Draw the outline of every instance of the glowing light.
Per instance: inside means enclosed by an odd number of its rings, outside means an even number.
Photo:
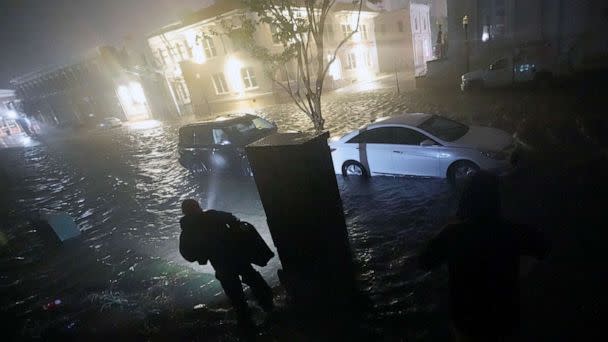
[[[241,97],[244,93],[244,85],[241,79],[241,70],[243,66],[242,62],[235,57],[231,56],[226,63],[225,68],[225,74],[232,89],[235,90]]]
[[[328,72],[331,77],[335,80],[338,80],[342,78],[342,68],[341,63],[339,58],[336,58],[332,64],[330,66]],[[328,61],[331,61],[332,56],[328,54]]]
[[[129,91],[127,87],[123,85],[122,85],[118,87],[117,92],[121,102],[127,103],[131,103],[132,101]]]
[[[354,47],[353,52],[355,53],[357,65],[356,72],[357,76],[357,80],[362,81],[367,81],[373,79],[373,74],[369,67],[371,60],[370,52],[368,48],[362,44],[358,44]]]
[[[12,119],[16,119],[18,116],[17,112],[13,110],[9,110],[5,112],[7,113],[6,114],[8,118]]]
[[[139,103],[143,103],[147,102],[144,92],[144,91],[140,83],[135,82],[131,82],[129,85],[129,89],[134,102]]]
[[[161,126],[162,124],[160,121],[156,120],[144,120],[142,121],[138,121],[125,124],[131,129],[136,130],[144,130],[156,128]]]
[[[202,41],[202,37],[201,33],[193,29],[186,31],[186,39],[188,44],[192,49],[192,61],[198,64],[202,64],[206,62],[206,57],[203,50]]]
[[[137,82],[130,82],[129,85],[122,85],[117,88],[117,93],[119,100],[128,119],[132,119],[136,117],[148,118],[149,114],[146,97],[143,88],[141,84]]]
[[[22,136],[20,139],[21,144],[26,147],[29,146],[33,145],[33,140],[28,136]]]

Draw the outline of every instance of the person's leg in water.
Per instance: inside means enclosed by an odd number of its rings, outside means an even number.
[[[226,295],[229,299],[236,313],[239,324],[249,324],[251,322],[251,313],[246,301],[243,290],[241,281],[237,272],[231,272],[216,272],[216,278],[219,280]]]
[[[243,268],[240,273],[242,277],[243,282],[248,285],[251,289],[254,296],[259,305],[263,308],[265,312],[270,313],[274,310],[273,295],[272,290],[270,287],[261,275],[261,274],[254,269],[251,264],[249,264]]]

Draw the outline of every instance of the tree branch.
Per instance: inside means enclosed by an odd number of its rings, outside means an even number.
[[[341,41],[336,48],[329,63],[327,65],[323,71],[322,76],[323,74],[323,78],[325,77],[332,63],[336,60],[338,51],[340,50],[340,48],[358,32],[359,28],[361,13],[363,2],[365,0],[360,0],[359,4],[356,29],[350,32],[351,33]]]

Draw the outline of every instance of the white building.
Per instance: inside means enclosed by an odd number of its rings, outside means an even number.
[[[373,6],[379,11],[376,21],[376,30],[380,68],[381,72],[405,71],[417,76],[426,73],[426,62],[440,57],[441,47],[437,47],[438,34],[441,33],[442,37],[447,33],[446,0],[385,0]]]
[[[226,35],[221,34],[224,22],[236,21],[242,15],[253,16],[242,8],[240,1],[219,1],[214,5],[203,9],[188,19],[167,26],[148,37],[148,44],[157,63],[166,77],[176,101],[184,113],[194,112],[198,115],[206,113],[226,111],[245,110],[272,103],[286,94],[265,75],[263,65],[244,51]],[[375,34],[374,19],[376,12],[366,8],[360,13],[359,30],[339,51],[338,58],[330,68],[328,88],[335,87],[375,77],[379,71]],[[329,56],[341,40],[356,28],[358,13],[352,4],[336,3],[333,8],[332,16],[326,20],[325,47]],[[273,27],[265,24],[257,29],[254,36],[257,44],[275,52],[280,51],[283,47],[278,41],[274,41],[272,33]]]

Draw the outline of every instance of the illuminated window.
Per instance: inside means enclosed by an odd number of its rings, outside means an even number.
[[[257,81],[253,68],[249,67],[245,68],[241,68],[241,75],[244,85],[246,89],[255,88],[258,86]]]
[[[188,97],[187,92],[184,85],[180,82],[179,81],[173,83],[173,87],[175,94],[177,94],[178,99],[183,103],[188,102]]]
[[[176,43],[175,48],[175,49],[179,55],[181,61],[182,60],[184,59],[184,56],[182,52],[182,45],[180,43]]]
[[[398,31],[400,32],[404,32],[404,26],[403,21],[398,21]]]
[[[187,42],[184,41],[183,43],[179,45],[180,49],[180,56],[184,59],[191,57],[191,52]]]
[[[367,67],[372,67],[373,62],[372,64],[371,52],[369,50],[365,53],[364,54],[364,62]]]
[[[355,53],[351,52],[351,53],[346,54],[346,69],[354,69],[357,67],[356,64],[356,57]]]
[[[161,66],[164,66],[166,63],[163,53],[162,49],[159,48],[157,51],[158,57],[158,61]]]
[[[219,73],[212,75],[212,79],[215,90],[217,95],[228,93],[228,87],[223,73]]]
[[[344,38],[348,37],[351,34],[352,30],[350,25],[348,24],[342,24],[341,27]]]
[[[204,51],[205,51],[205,55],[207,58],[211,58],[217,56],[217,52],[213,41],[211,37],[204,37],[203,41]]]
[[[361,25],[361,36],[363,40],[368,40],[368,36],[367,25]]]

